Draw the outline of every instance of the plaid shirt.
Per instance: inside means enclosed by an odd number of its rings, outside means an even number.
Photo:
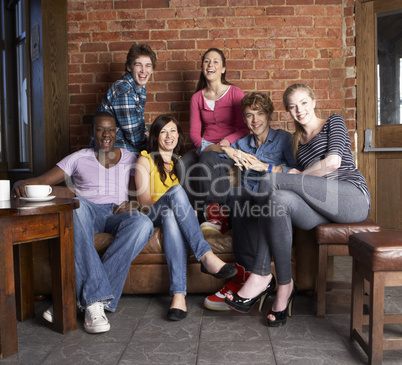
[[[107,111],[114,115],[116,119],[117,133],[115,147],[123,148],[133,152],[138,156],[145,147],[146,140],[144,134],[147,130],[144,119],[144,113],[146,98],[146,89],[145,85],[139,89],[130,73],[126,73],[109,88],[102,101],[97,112]]]

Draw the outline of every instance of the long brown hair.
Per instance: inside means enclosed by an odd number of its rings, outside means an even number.
[[[164,126],[171,122],[172,122],[176,125],[178,133],[178,142],[175,148],[174,148],[172,156],[173,166],[172,170],[169,173],[170,178],[174,181],[177,177],[177,172],[176,165],[178,160],[184,151],[184,139],[181,128],[180,124],[177,119],[170,115],[166,114],[162,114],[157,117],[154,121],[150,127],[149,133],[148,144],[148,152],[150,153],[160,175],[161,180],[164,185],[167,186],[165,183],[167,176],[164,166],[164,161],[159,151],[159,145],[158,141],[159,135]]]
[[[316,98],[314,93],[312,89],[308,85],[301,83],[295,83],[288,87],[285,91],[283,95],[283,103],[287,112],[289,112],[289,102],[288,100],[291,94],[298,90],[303,90],[307,92],[311,99],[315,100]],[[305,131],[302,125],[295,121],[295,132],[293,135],[293,139],[292,144],[293,148],[293,152],[295,159],[297,159],[297,155],[299,140],[300,142],[301,134]]]
[[[209,48],[203,55],[201,61],[201,68],[203,64],[206,56],[209,52],[216,52],[220,55],[222,62],[222,66],[226,68],[226,59],[223,52],[219,49],[215,48]],[[207,84],[206,79],[202,71],[201,71],[199,80],[197,85],[196,92],[205,88]],[[225,72],[221,74],[221,80],[222,84],[228,85],[232,85],[231,83],[226,80],[226,69]]]

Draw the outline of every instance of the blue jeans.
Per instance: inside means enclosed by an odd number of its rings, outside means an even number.
[[[191,249],[198,261],[208,252],[212,251],[208,243],[204,238],[194,211],[184,190],[180,185],[175,185],[168,190],[152,207],[148,213],[148,216],[152,221],[156,227],[162,226],[163,230],[163,240],[164,250],[168,266],[170,282],[170,295],[186,294],[186,287],[187,279],[186,274],[189,249]]]
[[[279,285],[289,284],[291,280],[291,265],[292,225],[305,230],[309,230],[320,224],[331,222],[342,223],[350,223],[364,221],[369,214],[370,204],[363,192],[350,182],[329,179],[309,175],[272,173],[266,174],[259,186],[258,196],[254,197],[261,209],[258,215],[258,227],[259,241],[255,264],[251,272],[261,275],[269,275],[271,259],[273,257]]]
[[[131,262],[142,250],[153,233],[153,224],[145,215],[137,211],[113,214],[116,204],[95,204],[79,196],[80,207],[74,211],[74,233],[75,269],[77,300],[78,307],[82,310],[96,302],[105,302],[105,309],[114,312],[121,295]],[[102,232],[109,233],[115,237],[113,242],[101,259],[94,246],[94,234]]]

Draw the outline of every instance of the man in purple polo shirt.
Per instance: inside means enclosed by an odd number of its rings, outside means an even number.
[[[129,181],[136,159],[134,153],[113,146],[116,140],[116,125],[114,117],[106,112],[95,115],[93,125],[94,148],[83,149],[67,156],[52,169],[40,176],[16,182],[13,189],[14,196],[25,197],[25,185],[56,185],[71,177],[75,193],[80,201],[80,207],[73,212],[74,226],[75,274],[76,282],[77,302],[78,308],[85,311],[84,329],[90,333],[99,333],[109,331],[110,324],[103,310],[114,312],[121,295],[131,262],[142,250],[153,232],[153,225],[149,218],[138,211],[132,210],[128,198]],[[94,234],[100,232],[110,233],[114,235],[114,241],[100,259],[94,245]],[[51,307],[42,314],[47,321],[53,322],[53,308]]]

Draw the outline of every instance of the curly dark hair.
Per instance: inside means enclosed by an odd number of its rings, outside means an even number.
[[[158,141],[159,135],[164,126],[171,122],[175,123],[179,135],[177,144],[173,151],[172,159],[173,163],[173,168],[169,174],[169,175],[173,181],[177,178],[177,171],[176,166],[178,161],[180,157],[184,152],[184,138],[180,124],[175,117],[167,114],[162,114],[157,117],[154,121],[150,127],[149,131],[148,146],[148,153],[150,153],[153,160],[158,170],[162,182],[166,186],[165,182],[167,177],[166,172],[164,166],[164,162],[162,157],[159,151],[159,145]]]

